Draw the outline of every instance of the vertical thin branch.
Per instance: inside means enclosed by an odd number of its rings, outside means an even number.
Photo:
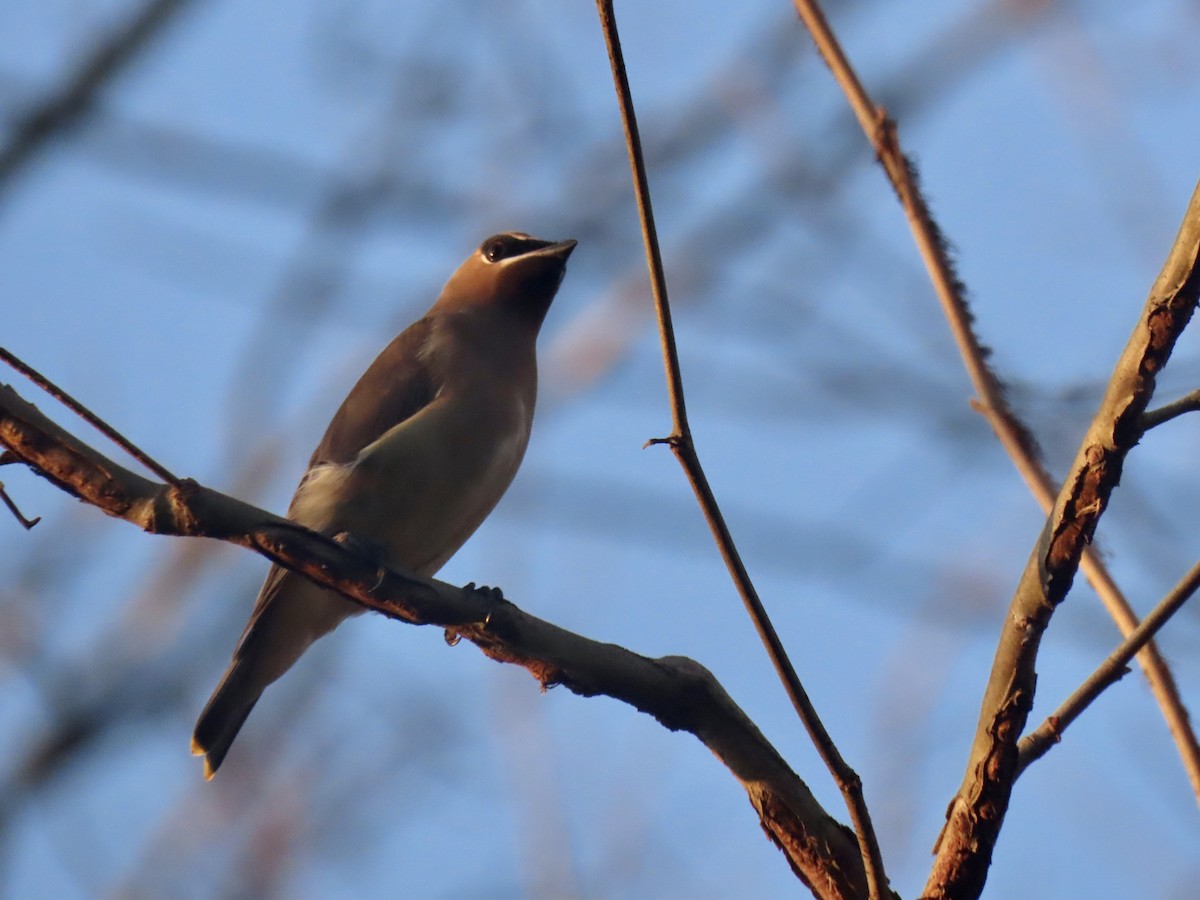
[[[973,331],[971,314],[946,249],[945,241],[917,184],[914,167],[902,151],[896,126],[884,109],[874,103],[862,85],[829,26],[816,0],[793,0],[796,10],[845,95],[864,133],[870,141],[898,197],[978,399],[971,403],[985,418],[1045,514],[1051,513],[1058,488],[1040,461],[1032,436],[1009,406],[1003,385],[986,363],[987,353]],[[1136,656],[1171,734],[1198,804],[1200,800],[1200,745],[1169,667],[1152,641]],[[1124,638],[1129,638],[1138,624],[1136,615],[1094,550],[1086,548],[1080,566]]]
[[[746,570],[701,466],[688,424],[680,366],[674,338],[663,266],[655,227],[647,177],[633,104],[611,0],[596,0],[610,61],[627,145],[658,323],[674,429],[669,437],[649,442],[668,444],[684,470],[717,543],[718,548],[775,669],[795,709],[843,795],[856,832],[871,900],[890,895],[879,846],[862,792],[861,780],[842,758],[805,691]]]

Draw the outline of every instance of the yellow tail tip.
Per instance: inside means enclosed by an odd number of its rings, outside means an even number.
[[[206,749],[198,743],[193,735],[191,743],[191,755],[204,757],[204,777],[206,781],[210,781],[213,777],[216,770],[212,767],[210,759],[208,758]]]

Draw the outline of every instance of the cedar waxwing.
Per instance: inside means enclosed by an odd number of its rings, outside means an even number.
[[[461,547],[498,502],[515,475],[528,443],[536,394],[535,344],[539,329],[560,284],[576,241],[549,242],[519,232],[490,236],[455,272],[430,310],[389,344],[368,368],[338,410],[313,455],[289,507],[288,518],[329,536],[346,533],[380,553],[382,563],[430,577]],[[227,671],[198,719],[192,742],[193,754],[205,756],[205,778],[211,778],[264,689],[290,668],[311,643],[363,608],[289,570],[272,566]]]

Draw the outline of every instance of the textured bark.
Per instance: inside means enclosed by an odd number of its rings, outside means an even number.
[[[1179,233],[1129,341],[1117,363],[1103,401],[1084,438],[1044,530],[1024,570],[1003,627],[964,780],[949,809],[946,824],[935,848],[936,860],[922,896],[941,898],[975,897],[981,894],[1018,770],[1018,742],[1032,706],[1036,681],[1036,656],[1042,634],[1071,585],[1081,557],[1120,478],[1125,456],[1141,437],[1141,418],[1154,391],[1156,374],[1164,367],[1177,340],[1192,316],[1200,289],[1200,186],[1191,199]]]

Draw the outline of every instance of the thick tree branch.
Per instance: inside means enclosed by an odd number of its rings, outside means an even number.
[[[704,667],[684,657],[647,658],[615,645],[591,640],[526,614],[508,601],[493,599],[490,594],[377,567],[335,541],[245,503],[185,479],[174,485],[155,482],[122,468],[50,421],[8,386],[0,385],[0,442],[16,458],[69,494],[151,533],[214,538],[247,547],[385,616],[413,624],[444,626],[478,646],[489,658],[525,667],[545,687],[561,685],[582,696],[604,695],[628,703],[672,730],[688,731],[708,747],[742,784],[769,838],[783,851],[795,873],[817,896],[831,898],[858,898],[867,895],[866,878],[855,834],[828,815],[762,734]]]
[[[963,783],[951,804],[946,825],[935,848],[936,860],[923,895],[931,897],[973,897],[981,893],[1018,770],[1018,743],[1032,705],[1036,680],[1035,664],[1040,639],[1054,611],[1067,594],[1084,551],[1120,477],[1125,456],[1142,434],[1141,421],[1154,389],[1156,376],[1166,363],[1176,341],[1193,314],[1200,291],[1200,185],[1193,194],[1180,231],[1128,343],[1118,361],[1099,411],[1088,429],[1043,532],[1023,572],[1003,628]]]

